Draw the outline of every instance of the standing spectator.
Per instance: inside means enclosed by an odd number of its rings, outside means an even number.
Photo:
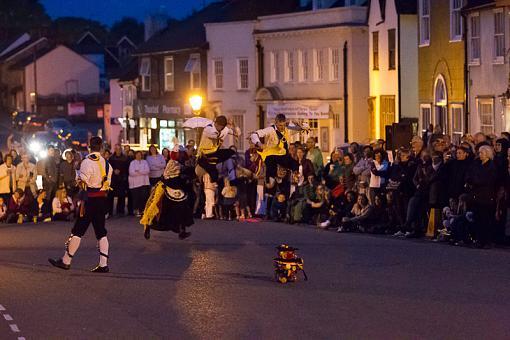
[[[56,194],[52,202],[52,210],[53,220],[58,221],[71,221],[74,216],[73,212],[74,210],[74,206],[71,197],[68,196],[65,188],[57,190]]]
[[[114,148],[114,154],[110,157],[109,162],[113,169],[111,186],[112,190],[108,194],[108,213],[111,217],[113,214],[113,210],[114,198],[117,197],[117,203],[116,214],[120,215],[124,215],[125,211],[125,203],[126,192],[128,188],[128,171],[130,163],[127,156],[122,153],[122,149],[120,144],[116,144]]]
[[[22,161],[16,168],[16,177],[17,183],[16,187],[26,191],[24,192],[32,197],[36,197],[37,191],[36,179],[37,177],[36,169],[34,164],[30,162],[30,158],[28,154],[24,154],[22,157]]]
[[[424,143],[422,139],[418,136],[414,136],[411,141],[411,149],[412,153],[411,154],[411,158],[414,159],[418,160],[421,156],[421,152],[423,151],[424,147]]]
[[[298,170],[300,177],[300,182],[302,182],[306,180],[309,176],[314,175],[315,177],[315,172],[314,167],[312,163],[309,159],[305,158],[305,148],[301,147],[297,149],[297,154]]]
[[[58,168],[55,149],[51,147],[48,150],[48,155],[44,162],[44,167],[43,186],[47,193],[49,199],[52,200],[54,196],[58,186],[58,177],[59,173]]]
[[[4,163],[0,167],[0,194],[4,199],[5,202],[10,202],[11,195],[13,194],[16,189],[16,167],[12,163],[12,157],[9,153],[5,156]]]
[[[210,219],[214,218],[214,209],[216,204],[217,188],[217,183],[213,183],[209,174],[205,173],[203,177],[204,186],[205,204],[205,213],[203,217],[205,219]],[[215,217],[219,218],[219,214]]]
[[[372,164],[373,162],[373,152],[372,147],[366,145],[363,149],[363,158],[354,166],[353,171],[357,178],[357,185],[358,191],[362,187],[367,187],[370,180]]]
[[[146,158],[146,160],[149,166],[150,171],[149,176],[150,186],[154,186],[160,179],[166,166],[166,162],[163,155],[159,154],[157,149],[153,144],[149,148],[149,153]]]
[[[475,228],[476,246],[480,248],[486,247],[490,241],[491,233],[493,232],[494,218],[496,210],[496,192],[497,170],[492,159],[494,156],[492,148],[486,145],[482,145],[479,150],[479,159],[475,160],[468,173],[466,180],[467,184],[471,189],[473,196],[475,224]]]
[[[162,151],[162,155],[166,163],[170,160],[170,151],[169,149],[165,147]]]
[[[16,189],[9,201],[7,217],[7,223],[16,223],[20,224],[24,222],[30,211],[30,200],[27,198],[22,189]]]
[[[472,161],[469,157],[469,151],[464,147],[459,147],[456,151],[456,158],[448,160],[446,167],[448,179],[447,185],[448,195],[449,199],[453,199],[458,202],[459,196],[465,192],[466,175],[471,166]]]
[[[131,190],[129,190],[129,186],[128,179],[126,181],[126,188],[128,188],[127,192],[128,200],[127,207],[128,205],[128,213],[129,217],[134,215],[133,208],[133,199]],[[130,148],[128,144],[124,148],[124,154],[127,156],[128,160],[128,176],[129,174],[129,166],[131,163],[135,158],[135,152],[131,149]]]
[[[340,179],[345,191],[350,191],[354,189],[356,184],[356,177],[353,170],[354,168],[354,159],[352,154],[348,153],[343,156],[343,160],[341,177]]]
[[[106,159],[104,160],[109,160],[110,156],[111,158],[111,154],[110,149],[109,151],[108,149],[104,151],[103,156]]]
[[[349,153],[352,154],[353,158],[353,162],[356,164],[363,158],[363,154],[361,149],[358,143],[354,142],[349,145]]]
[[[316,141],[314,137],[309,137],[306,144],[307,146],[307,151],[306,158],[310,160],[313,165],[314,169],[314,173],[317,179],[320,179],[322,174],[324,165],[323,160],[323,158],[321,150],[317,147],[316,146]]]
[[[375,197],[383,194],[386,182],[386,178],[388,174],[389,165],[387,160],[385,158],[385,152],[381,149],[377,149],[374,154],[374,160],[371,165],[371,173],[369,185],[370,190],[369,193],[369,199],[371,204],[374,205],[375,203]]]
[[[225,177],[224,180],[224,186],[221,192],[222,196],[222,214],[227,220],[231,221],[238,218],[236,213],[235,206],[237,203],[237,193],[238,195],[237,187],[232,185],[229,179]],[[235,219],[234,217],[235,214]]]
[[[443,154],[437,151],[432,154],[432,166],[429,178],[429,220],[427,234],[428,237],[435,237],[437,230],[441,229],[442,211],[444,207],[448,206],[448,193],[447,180],[448,182],[447,172],[443,164]]]
[[[133,200],[133,207],[137,217],[140,217],[144,209],[146,201],[147,201],[150,187],[149,176],[150,170],[147,161],[142,159],[142,152],[138,150],[135,154],[135,159],[130,163],[129,170],[129,187]]]
[[[65,157],[65,161],[61,162],[59,166],[59,187],[64,187],[67,191],[67,192],[72,198],[77,193],[76,170],[75,163],[73,157],[73,153],[70,151],[66,151],[64,155]]]
[[[341,156],[340,151],[336,150],[331,153],[330,160],[324,168],[323,177],[324,178],[326,187],[330,190],[334,189],[340,182],[340,177],[342,173],[343,167],[341,163],[340,164],[341,158],[340,160]]]
[[[20,162],[21,164],[21,158],[18,153],[15,149],[11,149],[13,150],[10,150],[10,154],[12,157],[14,166],[17,166]]]

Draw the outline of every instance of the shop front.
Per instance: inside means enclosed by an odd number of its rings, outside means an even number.
[[[190,139],[195,139],[195,131],[183,128],[184,121],[192,116],[191,109],[187,106],[172,106],[156,101],[141,100],[136,103],[135,108],[136,134],[138,138],[137,142],[141,149],[146,149],[152,144],[157,145],[160,150],[164,148],[173,149],[176,144],[185,146]]]

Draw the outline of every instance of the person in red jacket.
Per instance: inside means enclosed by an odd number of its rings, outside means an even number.
[[[30,211],[30,205],[31,203],[29,198],[25,195],[23,190],[18,188],[13,194],[9,201],[6,222],[9,223],[13,223],[17,222],[19,224],[23,223]]]

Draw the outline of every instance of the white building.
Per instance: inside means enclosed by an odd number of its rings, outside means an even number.
[[[469,131],[473,133],[480,131],[487,134],[499,134],[503,131],[510,131],[510,90],[507,95],[503,95],[509,86],[508,46],[510,46],[509,36],[509,3],[505,6],[503,1],[493,1],[478,1],[474,4],[466,5],[468,27],[467,36],[467,57],[469,73],[468,99],[470,116],[469,123]]]
[[[312,129],[312,136],[317,138],[319,146],[325,154],[347,141],[357,141],[366,139],[369,135],[369,123],[367,99],[369,93],[368,58],[368,30],[366,25],[367,9],[363,7],[339,7],[341,8],[323,9],[286,14],[260,17],[254,35],[255,39],[259,45],[258,57],[262,66],[260,72],[262,86],[257,92],[255,98],[258,109],[260,125],[269,124],[277,113],[285,113],[290,120],[307,121]],[[347,72],[344,72],[344,59],[346,63]]]
[[[369,8],[368,24],[369,28],[369,50],[370,90],[369,104],[370,126],[370,137],[386,139],[385,126],[398,122],[403,118],[419,118],[418,83],[418,37],[417,2],[406,0],[389,0],[385,1],[371,0]]]
[[[257,118],[257,107],[254,101],[255,92],[257,88],[256,69],[256,43],[253,36],[253,32],[256,26],[256,21],[240,21],[238,22],[214,23],[205,24],[206,32],[206,38],[210,45],[208,53],[208,94],[209,104],[213,106],[215,112],[223,114],[233,119],[235,124],[241,129],[242,133],[236,144],[239,150],[243,150],[247,146],[245,142],[247,134],[256,129],[259,125]]]

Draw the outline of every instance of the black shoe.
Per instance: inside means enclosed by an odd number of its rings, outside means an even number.
[[[189,237],[190,235],[191,237],[191,232],[187,232],[183,231],[179,233],[179,239],[182,240],[183,240]]]
[[[54,259],[50,258],[48,259],[49,263],[58,268],[65,269],[63,270],[68,270],[70,269],[70,265],[63,263],[62,259]]]
[[[107,266],[102,267],[98,265],[94,269],[90,270],[91,272],[98,273],[108,273],[109,271],[109,267]]]
[[[150,228],[151,227],[147,226],[144,231],[144,235],[145,239],[149,240],[151,235]]]

